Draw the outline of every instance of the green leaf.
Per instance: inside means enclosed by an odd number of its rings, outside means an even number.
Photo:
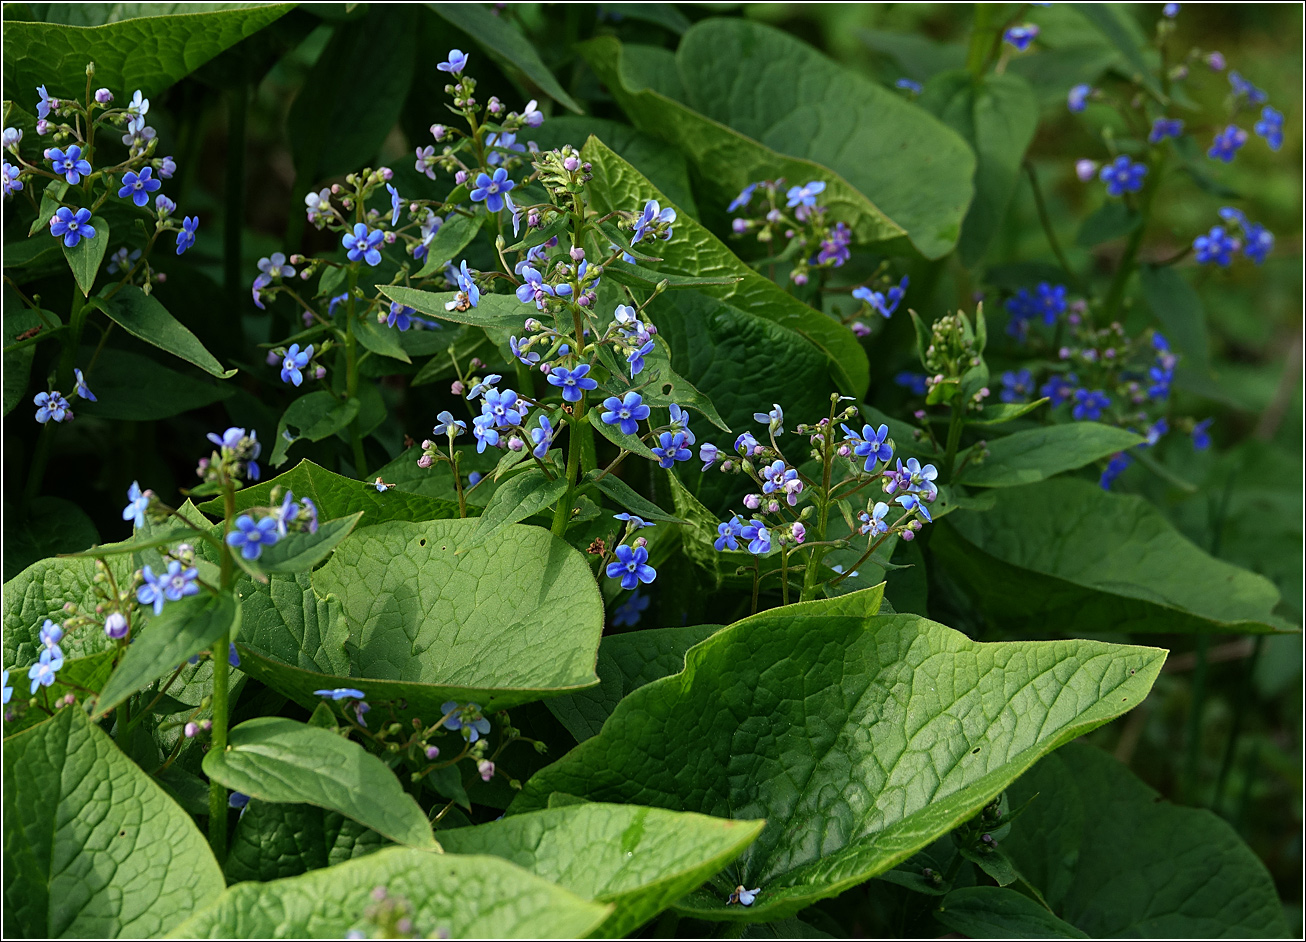
[[[1140,497],[1106,492],[1090,481],[1063,478],[991,491],[996,504],[985,512],[957,512],[936,527],[929,546],[953,577],[973,589],[981,612],[1013,630],[1052,627],[1067,634],[1104,631],[1261,633],[1282,630],[1288,626],[1272,613],[1280,597],[1270,580],[1208,555],[1180,534],[1151,503]]]
[[[657,461],[656,457],[648,446],[636,436],[623,433],[618,426],[605,423],[601,419],[603,408],[596,407],[590,409],[586,414],[586,418],[594,428],[609,441],[621,448],[652,461]]]
[[[67,616],[64,606],[71,602],[81,611],[93,611],[99,599],[94,590],[95,565],[93,559],[46,558],[32,564],[3,586],[0,596],[3,600],[3,665],[29,665],[36,661],[43,646],[39,639],[39,631],[46,619],[62,622]],[[86,657],[117,647],[100,631],[76,631],[68,634],[60,644],[66,659]],[[131,560],[113,556],[107,563],[120,587],[131,582],[133,569]]]
[[[437,231],[428,248],[427,260],[415,277],[424,278],[443,271],[444,266],[449,263],[470,244],[480,230],[485,217],[479,214],[468,216],[451,212]]]
[[[957,632],[914,615],[869,616],[880,596],[876,591],[762,613],[719,631],[689,651],[684,672],[643,686],[621,702],[601,732],[531,778],[510,811],[542,808],[555,790],[599,801],[628,801],[707,814],[768,819],[763,835],[741,856],[738,873],[682,900],[676,909],[699,918],[752,921],[781,918],[888,869],[972,816],[1042,755],[1130,709],[1145,697],[1165,658],[1162,650],[1077,641],[976,644]],[[763,890],[752,908],[726,907],[725,900],[736,879]]]
[[[99,557],[117,554],[133,554],[146,550],[194,538],[198,536],[191,528],[175,524],[170,519],[167,523],[156,525],[147,530],[138,530],[132,539],[108,544],[95,544],[88,549],[68,555],[72,557]]]
[[[95,62],[94,87],[107,87],[126,96],[139,87],[147,97],[160,93],[223,51],[276,20],[294,7],[292,3],[262,4],[232,4],[233,9],[160,15],[139,15],[92,28],[5,20],[3,83],[8,89],[26,89],[32,95],[37,85],[46,85],[50,94],[62,98],[80,98],[86,94],[86,69],[88,62]]]
[[[263,548],[257,560],[251,561],[253,567],[265,573],[291,574],[311,569],[327,557],[355,528],[364,513],[360,511],[346,517],[320,523],[316,533],[298,532],[289,533],[274,545]]]
[[[545,530],[513,525],[475,546],[470,543],[479,522],[473,519],[417,523],[395,522],[358,530],[339,546],[329,561],[312,575],[311,589],[276,578],[266,587],[252,585],[242,601],[251,620],[240,645],[245,671],[308,708],[316,705],[315,689],[349,686],[364,690],[371,704],[403,699],[402,715],[438,718],[446,700],[474,701],[490,712],[596,684],[593,668],[603,621],[603,605],[584,556]],[[331,617],[333,603],[344,616]]]
[[[398,7],[370,9],[367,15],[337,25],[306,77],[287,114],[286,127],[298,180],[305,193],[315,182],[371,164],[397,122],[414,76],[418,34],[415,10]],[[342,68],[342,64],[363,62],[374,49],[386,49],[385,67],[366,69]]]
[[[240,610],[231,595],[225,593],[217,596],[203,594],[166,603],[161,614],[151,617],[134,640],[98,698],[93,718],[102,717],[132,694],[167,674],[192,656],[212,646],[229,633],[234,635],[240,628]]]
[[[62,241],[51,237],[48,232],[39,232],[27,239],[7,244],[4,251],[3,266],[6,271],[12,271],[20,284],[27,280],[32,280],[42,274],[52,274],[63,269],[59,259],[61,255]]]
[[[864,349],[849,328],[802,303],[773,282],[752,270],[704,227],[684,214],[678,217],[672,239],[658,243],[658,251],[665,259],[657,265],[659,272],[689,276],[742,277],[736,284],[703,287],[699,292],[746,313],[747,318],[769,321],[800,337],[828,359],[830,373],[845,394],[861,397],[869,386],[869,367]],[[666,197],[629,164],[596,138],[589,138],[582,152],[585,159],[591,162],[593,179],[587,184],[593,207],[601,212],[642,207],[648,199],[657,199],[665,205]],[[702,378],[693,371],[681,370],[698,388],[705,388]],[[676,306],[684,305],[691,291],[677,292]]]
[[[405,363],[411,363],[411,359],[401,343],[402,334],[397,330],[380,324],[371,317],[358,317],[353,320],[352,330],[361,345],[366,349],[374,353],[395,359]]]
[[[959,481],[969,486],[992,487],[1007,487],[1038,482],[1065,471],[1072,470],[1144,442],[1141,436],[1120,428],[1092,422],[1076,422],[1026,430],[997,439],[988,444],[988,456],[982,464],[969,464]]]
[[[157,420],[193,411],[229,398],[236,393],[233,386],[167,368],[148,356],[124,350],[115,349],[95,361],[94,369],[86,374],[87,383],[97,396],[97,402],[78,401],[77,412],[88,416],[135,421]],[[82,362],[90,362],[90,349],[82,348],[87,353]]]
[[[292,491],[297,499],[309,498],[313,500],[322,520],[332,520],[364,511],[358,526],[362,528],[394,520],[416,521],[457,517],[458,503],[394,489],[378,492],[375,485],[345,477],[325,469],[306,459],[274,479],[236,491],[236,510],[241,513],[252,507],[272,505],[272,489],[279,487],[284,491]],[[216,516],[223,515],[222,499],[214,499],[198,506],[201,511]]]
[[[32,237],[40,234],[48,239],[53,244],[62,244],[49,237],[48,227],[50,222],[62,204],[62,200],[70,186],[64,180],[58,179],[47,183],[42,193],[38,214],[29,227],[28,236]],[[84,86],[81,93],[84,94]]]
[[[464,551],[483,542],[506,527],[526,519],[556,503],[567,492],[568,482],[562,477],[548,478],[539,468],[532,468],[522,473],[515,475],[497,489],[486,506],[470,539],[464,546]]]
[[[947,895],[934,915],[940,923],[970,939],[1006,939],[1089,938],[1086,934],[1056,916],[1031,898],[1015,890],[998,886],[971,886],[954,890]]]
[[[583,113],[583,109],[563,88],[541,59],[531,42],[505,20],[481,4],[469,3],[426,3],[427,7],[470,36],[492,57],[512,64],[544,93],[573,112]]]
[[[336,812],[305,804],[283,804],[254,800],[242,812],[233,836],[225,867],[226,877],[231,884],[247,880],[267,881],[295,876],[365,856],[390,844],[378,833]]]
[[[994,426],[1006,423],[1030,413],[1040,406],[1049,401],[1047,398],[1041,398],[1030,402],[1022,403],[994,403],[983,407],[978,418],[967,417],[966,421],[967,425],[984,426]]]
[[[1091,248],[1103,243],[1120,238],[1134,231],[1142,223],[1142,215],[1133,211],[1119,198],[1108,198],[1106,202],[1096,211],[1084,218],[1076,236],[1076,245],[1085,248]]]
[[[641,495],[614,474],[604,474],[597,469],[586,474],[584,480],[593,483],[599,490],[617,503],[621,510],[632,513],[646,520],[680,524],[686,523],[682,519],[667,513],[658,506]]]
[[[412,308],[421,314],[442,320],[488,328],[510,330],[516,333],[523,331],[525,319],[535,313],[533,306],[524,305],[513,295],[482,294],[478,305],[465,311],[447,310],[445,305],[455,299],[457,292],[436,293],[394,285],[382,285],[377,288],[384,296]]]
[[[108,246],[110,233],[108,224],[101,216],[93,216],[90,221],[96,233],[93,239],[82,238],[72,249],[61,243],[61,247],[83,296],[89,296]]]
[[[340,734],[280,717],[264,716],[240,724],[231,729],[228,747],[224,752],[210,751],[203,760],[204,772],[214,781],[259,800],[281,803],[302,802],[337,812],[401,844],[421,849],[439,850],[424,812],[383,761]]]
[[[5,417],[26,400],[34,354],[34,344],[28,343],[11,351],[9,346],[20,342],[15,338],[33,329],[45,330],[42,318],[35,311],[22,309],[16,293],[6,284],[4,288],[4,303],[7,313],[3,321],[3,341],[5,349],[3,357],[3,411]]]
[[[1200,295],[1174,267],[1158,267],[1143,264],[1139,269],[1140,282],[1146,303],[1163,327],[1167,336],[1186,357],[1186,363],[1202,373],[1209,371],[1209,342],[1203,303]]]
[[[4,746],[4,888],[6,933],[28,938],[152,938],[175,927],[186,915],[216,899],[223,889],[222,873],[192,819],[75,706],[26,731],[5,740]]]
[[[264,883],[244,883],[231,887],[214,903],[178,927],[173,935],[182,938],[346,938],[354,930],[366,935],[376,931],[376,923],[364,915],[375,903],[372,895],[377,886],[385,886],[389,897],[410,906],[415,934],[422,936],[442,932],[460,938],[582,938],[605,920],[611,907],[584,900],[499,858],[443,855],[403,848],[388,848],[359,859],[291,878]]]
[[[501,857],[584,898],[616,905],[613,914],[591,935],[616,939],[632,932],[729,863],[761,832],[764,822],[728,820],[638,806],[586,803],[513,816],[475,827],[454,829],[441,835],[447,854],[486,854]]]
[[[1230,825],[1208,810],[1171,805],[1111,756],[1087,744],[1075,743],[1040,762],[1010,788],[1009,797],[1014,804],[1036,797],[1002,845],[1027,878],[1042,889],[1052,910],[1090,937],[1250,938],[1289,937],[1289,928],[1270,872]]]
[[[220,379],[226,379],[235,375],[236,370],[223,370],[222,366],[204,347],[192,332],[175,319],[157,299],[133,285],[126,285],[110,300],[97,302],[108,317],[131,334],[142,340],[197,366]]]
[[[918,103],[939,118],[970,144],[976,159],[974,184],[975,194],[963,222],[958,252],[963,264],[971,268],[981,260],[1003,221],[1019,181],[1022,161],[1038,124],[1038,104],[1033,89],[1025,79],[1013,74],[988,74],[978,84],[967,70],[962,69],[937,75],[930,79]]]
[[[625,632],[604,638],[599,647],[597,670],[600,681],[598,686],[546,701],[546,706],[579,743],[595,736],[622,700],[635,690],[654,680],[680,672],[685,666],[685,652],[719,629],[719,625],[674,627]]]
[[[23,503],[19,506],[5,506],[6,518],[3,569],[6,576],[15,575],[44,557],[83,550],[99,541],[99,535],[92,520],[76,503],[60,497],[42,496]]]
[[[677,514],[684,519],[686,525],[680,530],[681,548],[688,560],[709,573],[715,587],[719,588],[723,573],[723,556],[715,549],[714,542],[718,534],[717,527],[721,521],[692,493],[681,482],[675,472],[667,471],[666,478]]]
[[[687,276],[661,272],[634,264],[618,261],[605,271],[616,283],[632,287],[650,289],[665,281],[668,289],[689,288],[731,285],[743,280],[743,276],[713,276],[693,275]]]
[[[328,438],[347,428],[359,415],[360,401],[356,398],[349,398],[342,401],[326,390],[318,390],[298,397],[286,410],[280,418],[269,463],[274,467],[280,467],[287,459],[288,449],[298,440],[319,441]]]

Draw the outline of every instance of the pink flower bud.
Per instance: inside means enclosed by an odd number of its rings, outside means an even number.
[[[192,721],[185,724],[184,729],[184,734],[186,738],[193,738],[198,735],[199,729],[198,724]]]
[[[633,545],[637,547],[647,547],[647,540],[644,536],[639,536],[633,541]]]
[[[106,88],[100,88],[95,93],[94,97],[96,102],[103,104],[113,101],[114,97],[110,90]]]
[[[467,178],[467,172],[460,170],[455,173],[455,183],[460,185],[466,182]]]
[[[580,162],[575,156],[570,156],[564,159],[563,164],[564,168],[569,171],[573,172],[580,168]]]
[[[461,381],[456,380],[451,385],[451,392],[453,395],[460,396],[464,393],[465,387]]]
[[[436,746],[428,746],[425,750],[426,759],[433,761],[440,755],[440,749]]]
[[[583,248],[579,246],[573,246],[569,251],[569,255],[571,259],[578,262],[584,260],[585,256],[585,252]]]
[[[429,455],[422,455],[417,462],[418,468],[427,469],[431,467],[433,463],[433,457]]]
[[[269,366],[276,366],[282,361],[283,357],[274,350],[269,350],[267,354],[266,361]]]
[[[761,500],[760,495],[754,494],[749,494],[744,497],[743,502],[746,507],[751,510],[756,510],[760,505]]]
[[[766,512],[771,513],[779,513],[781,506],[779,502],[772,499],[767,505]]]
[[[477,761],[477,770],[484,782],[488,782],[493,778],[495,771],[495,764],[491,761],[482,759]]]
[[[392,170],[387,167],[382,167],[378,172],[383,181],[388,182],[392,180],[394,175]]]
[[[473,369],[479,369],[484,367],[485,363],[478,357],[474,357],[470,362],[470,367]]]
[[[795,542],[800,544],[804,541],[806,532],[804,525],[800,522],[796,522],[792,528],[792,532]]]
[[[519,437],[514,435],[509,439],[508,446],[511,451],[516,452],[520,452],[524,449],[525,445],[524,441]]]
[[[837,454],[841,457],[847,457],[851,454],[851,450],[847,444],[843,444],[838,448]]]

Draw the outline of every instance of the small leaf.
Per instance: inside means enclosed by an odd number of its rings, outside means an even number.
[[[1029,897],[1013,889],[989,886],[972,886],[954,890],[947,894],[934,917],[945,926],[971,939],[1003,938],[1012,939],[1071,938],[1085,939],[1090,937],[1058,917]]]
[[[256,800],[250,803],[241,814],[233,836],[225,867],[226,877],[231,884],[248,880],[267,881],[295,876],[355,859],[381,849],[391,843],[378,833],[336,812],[305,804],[283,804]],[[328,716],[331,710],[321,703]]]
[[[258,570],[265,573],[291,574],[311,569],[327,557],[355,528],[364,513],[360,511],[350,516],[320,523],[316,533],[298,532],[289,533],[275,544],[263,548],[258,558],[251,563]]]
[[[664,511],[659,507],[635,491],[624,481],[612,474],[604,474],[597,469],[585,475],[585,481],[592,482],[601,491],[616,502],[623,511],[631,512],[646,520],[683,524],[685,521]]]
[[[89,296],[108,246],[110,233],[108,224],[101,216],[93,216],[90,221],[97,235],[92,239],[82,238],[71,248],[61,242],[65,257],[84,296]]]
[[[532,468],[522,473],[515,475],[497,489],[479,518],[478,524],[469,541],[464,544],[461,552],[480,544],[505,527],[519,522],[546,509],[561,499],[568,489],[568,482],[562,477],[548,478],[539,468]]]
[[[217,596],[203,594],[166,603],[162,613],[149,619],[134,640],[98,698],[93,719],[103,716],[132,694],[167,674],[189,658],[212,646],[225,636],[236,633],[240,626],[240,610],[231,596],[225,593]]]
[[[508,330],[518,333],[524,330],[525,319],[535,313],[534,305],[525,305],[513,295],[482,294],[477,306],[469,308],[464,311],[446,309],[446,304],[455,301],[457,292],[436,293],[394,285],[382,285],[377,288],[382,294],[411,308],[421,314],[442,320],[488,328]]]
[[[358,859],[291,878],[262,883],[246,882],[228,888],[214,904],[200,911],[174,931],[179,938],[348,938],[354,931],[366,935],[376,931],[376,924],[365,915],[375,903],[372,894],[378,886],[385,886],[390,896],[408,903],[417,935],[444,933],[457,938],[583,938],[604,921],[612,908],[586,900],[498,858],[436,854],[404,848],[387,848]]]
[[[223,890],[222,874],[205,840],[189,816],[76,707],[68,707],[34,727],[4,740],[3,759],[5,934],[31,938],[154,938],[176,927],[187,915],[215,900]]]
[[[269,462],[274,467],[279,467],[286,462],[288,449],[298,440],[318,441],[330,437],[343,430],[358,416],[360,405],[358,398],[340,400],[326,390],[318,390],[304,395],[295,400],[286,410],[279,421],[275,440]]]
[[[411,359],[401,343],[401,333],[393,328],[380,324],[371,315],[354,318],[352,329],[354,335],[362,346],[369,351],[407,363],[411,363]]]
[[[1065,471],[1072,470],[1142,443],[1146,439],[1124,429],[1093,422],[1076,422],[1027,430],[996,439],[988,444],[988,456],[982,464],[967,466],[960,480],[966,485],[985,487],[1006,487],[1038,482]]]
[[[405,791],[392,770],[360,745],[333,732],[280,717],[266,716],[243,722],[230,730],[228,747],[225,752],[210,751],[203,760],[204,772],[214,781],[259,800],[283,803],[306,803],[338,812],[391,839],[418,849],[439,850],[426,816],[414,798]]]
[[[191,331],[175,319],[153,295],[147,295],[134,285],[126,285],[109,300],[98,302],[99,306],[110,319],[138,338],[199,367],[214,376],[225,380],[235,375],[236,370],[223,370],[222,366],[204,347]]]

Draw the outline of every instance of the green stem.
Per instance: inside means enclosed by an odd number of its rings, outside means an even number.
[[[352,329],[356,312],[356,303],[355,292],[358,281],[358,263],[352,263],[350,267],[349,284],[349,296],[346,308],[345,350],[346,364],[346,398],[356,398],[359,378],[358,366],[357,341]],[[356,477],[361,480],[366,478],[367,473],[366,462],[359,421],[356,415],[349,425],[350,438],[353,452]]]
[[[117,725],[115,732],[115,740],[120,749],[127,751],[127,742],[131,728],[131,705],[133,697],[129,696],[123,702],[118,710]]]
[[[1155,166],[1149,169],[1149,174],[1139,201],[1139,211],[1141,218],[1137,226],[1131,234],[1117,271],[1108,291],[1103,307],[1106,321],[1110,323],[1118,318],[1119,310],[1129,278],[1136,268],[1137,256],[1147,229],[1154,197],[1159,185],[1165,162],[1165,156],[1163,152],[1158,158]]]
[[[1080,294],[1086,293],[1085,287],[1072,268],[1056,237],[1037,177],[1035,169],[1031,161],[1027,159],[1022,163],[1030,182],[1038,216],[1050,247],[1066,275]]]
[[[1252,683],[1257,663],[1263,650],[1265,635],[1258,635],[1255,639],[1252,653],[1245,664],[1240,683],[1240,688],[1234,703],[1234,713],[1226,746],[1210,806],[1215,813],[1220,814],[1223,796],[1236,752],[1236,748],[1240,738],[1247,707],[1253,696]]]
[[[568,454],[565,474],[568,486],[566,491],[556,507],[551,530],[554,535],[563,537],[570,522],[572,508],[582,460],[582,448],[581,423],[585,421],[585,396],[576,406],[575,414],[569,427]]]
[[[223,753],[227,746],[228,722],[228,697],[230,632],[226,632],[215,643],[211,655],[213,667],[212,694],[213,726],[211,733],[211,751]],[[209,797],[209,842],[220,865],[226,858],[228,795],[224,786],[211,779]],[[229,480],[224,485],[224,539],[222,544],[221,591],[231,592],[234,570],[234,561],[225,538],[236,515],[234,488]]]
[[[976,81],[982,78],[1000,41],[1001,21],[996,15],[995,4],[979,3],[975,7],[975,14],[966,61],[966,68]]]
[[[951,482],[953,468],[963,427],[964,406],[954,400],[949,427],[945,457],[943,463],[942,476],[945,482]]]

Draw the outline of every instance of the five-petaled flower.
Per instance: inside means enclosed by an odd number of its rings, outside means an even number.
[[[1074,396],[1075,404],[1072,410],[1072,415],[1075,420],[1084,420],[1095,421],[1101,417],[1103,410],[1111,406],[1111,400],[1103,391],[1081,389],[1075,390]]]
[[[639,218],[635,220],[633,235],[631,240],[632,244],[639,242],[647,235],[650,228],[666,227],[660,236],[665,240],[672,238],[671,224],[675,222],[677,216],[675,210],[671,207],[662,209],[657,200],[648,200]]]
[[[581,364],[572,369],[560,366],[553,368],[547,376],[547,382],[562,389],[562,398],[568,402],[577,402],[581,400],[584,391],[595,389],[598,385],[597,381],[589,377],[590,366],[586,364]]]
[[[620,579],[621,588],[628,590],[636,588],[641,581],[646,584],[654,582],[657,570],[647,564],[648,554],[647,547],[622,544],[616,547],[615,554],[618,559],[607,566],[606,573],[608,577]]]
[[[652,452],[658,459],[659,465],[665,469],[673,468],[675,461],[690,461],[693,456],[691,451],[686,447],[687,439],[684,432],[662,432],[659,437],[659,446],[653,448]]]
[[[137,589],[137,601],[144,605],[152,605],[156,615],[160,614],[166,601],[177,601],[186,596],[196,595],[200,590],[197,583],[198,569],[193,567],[183,569],[182,564],[176,560],[170,560],[165,572],[156,575],[150,565],[145,566],[142,572],[144,583]]]
[[[493,176],[481,172],[476,179],[476,186],[471,190],[470,197],[474,202],[484,201],[488,210],[493,213],[497,213],[504,208],[506,195],[515,185],[504,168],[500,167],[494,170]]]
[[[235,522],[235,528],[226,534],[226,542],[233,548],[240,548],[242,556],[248,560],[254,560],[259,558],[265,546],[271,546],[281,539],[277,533],[277,520],[272,517],[266,517],[256,521],[249,515],[240,515]]]
[[[183,217],[182,229],[177,232],[176,241],[176,254],[180,255],[195,244],[197,227],[199,223],[198,217]]]
[[[1108,196],[1117,197],[1129,192],[1136,192],[1143,188],[1143,180],[1149,168],[1143,163],[1134,161],[1127,155],[1121,154],[1111,163],[1103,167],[1099,172],[1099,178],[1107,184]]]
[[[40,392],[34,397],[33,402],[38,408],[35,418],[38,423],[45,424],[52,420],[58,423],[71,419],[73,415],[70,405],[61,393],[54,391]]]
[[[132,520],[135,528],[140,529],[144,528],[146,524],[146,513],[155,495],[152,490],[141,491],[138,481],[133,481],[128,491],[129,504],[122,510],[122,519],[125,521]]]
[[[1025,24],[1010,27],[1003,35],[1003,40],[1021,52],[1025,51],[1037,37],[1040,31],[1038,26],[1033,24]]]
[[[449,53],[446,61],[440,63],[436,66],[438,70],[448,72],[456,75],[461,73],[467,64],[468,59],[468,55],[457,49],[452,49]]]
[[[149,194],[160,189],[162,185],[160,180],[153,178],[153,172],[151,167],[146,166],[138,172],[128,171],[123,175],[122,185],[118,191],[118,197],[126,199],[131,199],[137,207],[144,207],[149,201]]]
[[[355,223],[352,232],[344,234],[342,241],[343,246],[347,251],[347,258],[354,262],[365,260],[370,267],[379,265],[382,257],[378,247],[384,241],[384,233],[380,230],[370,230],[365,223]]]
[[[1236,125],[1231,124],[1217,133],[1207,154],[1210,158],[1220,160],[1226,163],[1232,162],[1237,152],[1246,142],[1248,138],[1247,132]]]
[[[633,436],[638,430],[638,422],[647,419],[651,412],[650,407],[643,404],[642,395],[630,390],[623,398],[609,397],[602,402],[606,410],[601,416],[602,423],[612,425],[618,425],[622,433]]]
[[[82,150],[80,146],[75,144],[68,147],[66,152],[59,148],[53,148],[46,152],[56,174],[63,176],[68,184],[73,185],[80,183],[82,176],[88,175],[93,171],[89,161],[82,157]],[[144,205],[139,201],[136,205]]]
[[[62,236],[64,245],[69,248],[76,247],[82,238],[91,239],[96,238],[96,229],[91,223],[91,211],[86,208],[80,208],[75,212],[67,207],[59,207],[50,220],[50,233],[56,237]]]
[[[44,649],[40,655],[39,660],[29,668],[28,676],[31,681],[30,693],[34,695],[39,687],[49,687],[54,683],[56,672],[63,667],[63,655],[56,649]]]
[[[301,350],[296,342],[289,347],[284,358],[280,375],[283,382],[290,383],[297,387],[301,385],[303,380],[302,370],[307,366],[313,354],[313,344]]]
[[[462,730],[462,735],[470,743],[476,743],[480,737],[489,733],[491,728],[490,721],[483,717],[480,706],[472,701],[460,706],[456,701],[446,701],[441,708],[446,717],[443,724],[445,728],[454,731]]]
[[[786,194],[788,208],[792,208],[800,205],[808,207],[815,207],[817,196],[825,190],[826,182],[817,180],[809,182],[800,186],[791,187]]]

